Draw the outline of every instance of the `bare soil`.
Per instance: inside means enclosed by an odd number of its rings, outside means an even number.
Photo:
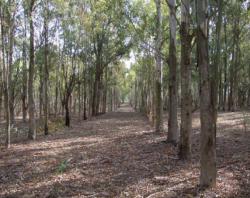
[[[194,113],[192,143],[193,156],[191,162],[185,162],[178,159],[177,147],[166,143],[166,133],[156,134],[146,118],[139,113],[134,112],[129,106],[123,106],[116,112],[108,113],[90,120],[79,122],[76,118],[72,122],[73,127],[62,129],[46,137],[40,135],[36,141],[17,141],[7,150],[1,147],[0,154],[0,197],[18,198],[23,197],[53,198],[60,197],[138,197],[158,198],[191,197],[250,197],[250,126],[246,127],[245,121],[246,117],[241,112],[227,113],[220,113],[218,119],[217,146],[217,164],[218,170],[217,187],[203,192],[199,190],[199,138],[200,126],[198,113]],[[167,119],[165,115],[165,120],[167,125]]]

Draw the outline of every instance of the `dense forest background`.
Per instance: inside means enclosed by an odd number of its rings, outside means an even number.
[[[156,134],[163,134],[165,142],[175,147],[179,159],[186,161],[193,160],[193,138],[194,120],[199,118],[200,126],[199,148],[200,156],[200,178],[199,182],[201,189],[215,186],[217,173],[216,162],[216,137],[220,132],[222,114],[231,112],[232,118],[240,114],[243,132],[249,135],[250,79],[250,2],[245,0],[92,0],[0,0],[0,114],[0,131],[1,143],[8,148],[18,143],[41,138],[66,129],[70,130],[77,124],[97,119],[107,113],[114,112],[128,103],[138,113],[145,116]],[[231,116],[225,115],[226,122],[225,127],[229,126],[228,120]],[[243,196],[247,197],[247,191]],[[219,120],[219,131],[217,125]]]

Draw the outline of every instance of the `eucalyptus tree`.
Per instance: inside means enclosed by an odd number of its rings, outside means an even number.
[[[223,23],[224,34],[223,45],[224,43],[223,52],[224,50],[223,57],[224,64],[223,71],[223,103],[221,104],[224,111],[227,109],[227,100],[228,84],[228,45],[227,28],[227,18],[228,17],[224,16]]]
[[[239,69],[240,61],[240,38],[241,30],[240,23],[242,11],[241,5],[242,6],[241,2],[235,1],[237,2],[233,2],[230,9],[233,15],[232,18],[232,42],[231,55],[232,57],[229,72],[229,81],[230,87],[228,99],[228,109],[232,111],[236,111],[237,107],[237,101],[239,84],[238,80],[239,74],[240,67]]]
[[[105,68],[111,63],[115,61],[125,55],[129,50],[132,44],[132,38],[128,36],[128,28],[129,24],[125,16],[126,1],[123,0],[117,1],[108,0],[110,1],[100,1],[94,2],[91,6],[91,17],[90,15],[92,32],[91,40],[93,44],[93,48],[95,64],[95,75],[93,91],[92,106],[92,115],[97,115],[99,112],[100,103],[101,99],[101,92],[106,91],[102,89],[103,87],[103,76]],[[108,93],[104,93],[105,95]]]
[[[49,32],[48,28],[49,28],[48,24],[49,10],[48,0],[44,0],[44,118],[45,116],[44,123],[44,134],[47,135],[48,135],[49,131],[48,130],[48,102],[49,104],[48,97],[48,81],[49,77],[48,62],[48,32]]]
[[[70,108],[69,103],[77,81],[77,68],[77,60],[78,52],[79,44],[78,46],[79,38],[76,16],[71,15],[76,11],[76,4],[72,3],[69,3],[64,11],[65,14],[61,20],[62,20],[62,26],[63,46],[61,58],[62,75],[64,84],[62,88],[63,90],[63,102],[65,110],[65,125],[69,127],[70,125]]]
[[[177,26],[176,17],[176,1],[174,0],[167,0],[170,12],[169,17],[170,36],[169,47],[169,109],[168,130],[168,141],[176,144],[178,140],[179,133],[178,129],[177,112],[177,105],[178,107],[177,96],[178,92],[177,87],[177,66],[176,45],[176,24]]]
[[[15,98],[15,83],[13,79],[14,64],[13,53],[14,49],[15,29],[17,13],[17,8],[18,2],[9,0],[7,1],[1,1],[1,27],[2,61],[2,73],[3,87],[5,106],[6,128],[6,146],[9,147],[10,145],[10,131],[11,127],[14,123],[15,119],[14,102]]]
[[[220,62],[221,64],[221,33],[222,21],[223,1],[217,1],[216,4],[217,9],[218,7],[218,11],[216,15],[216,19],[214,20],[216,25],[215,28],[215,50],[214,61],[212,61],[210,72],[212,73],[209,75],[211,79],[211,109],[213,116],[214,132],[216,137],[216,133],[217,127],[216,125],[217,121],[218,101],[218,97],[221,102],[222,94],[220,93],[223,93],[219,90],[219,86],[221,90],[221,67],[222,69]],[[210,58],[212,55],[212,51],[210,48],[211,54]],[[207,27],[208,31],[210,30]]]
[[[14,39],[15,23],[17,8],[17,3],[18,2],[9,0],[7,3],[6,21],[8,29],[8,46],[6,51],[7,55],[9,74],[9,101],[10,115],[10,119],[11,125],[13,125],[15,121],[14,103],[15,95],[14,89],[13,74],[13,59]]]
[[[201,92],[200,99],[200,115],[201,125],[200,146],[201,156],[200,164],[201,162],[200,177],[200,183],[201,187],[210,187],[215,186],[216,182],[216,132],[216,121],[214,118],[214,111],[215,107],[213,104],[212,92],[211,87],[211,80],[210,76],[212,71],[209,65],[208,43],[209,39],[208,32],[209,27],[208,20],[208,0],[201,0],[197,2],[197,42],[198,64],[200,76],[200,88]]]
[[[127,17],[132,27],[130,31],[134,33],[135,43],[134,41],[133,53],[136,58],[135,68],[134,71],[136,76],[133,86],[133,95],[132,90],[130,95],[134,97],[134,99],[130,99],[136,110],[139,110],[147,115],[151,123],[155,125],[156,121],[156,63],[155,65],[156,51],[155,43],[157,28],[157,23],[155,23],[156,15],[156,6],[155,1],[150,1],[146,2],[142,1],[134,1],[129,10]],[[162,31],[167,28],[165,23],[162,23],[161,30]],[[166,34],[162,34],[162,44],[164,43]],[[163,55],[160,50],[160,58],[163,59]]]
[[[180,148],[179,152],[180,158],[185,159],[190,159],[191,155],[191,142],[192,120],[192,103],[191,80],[191,50],[192,46],[191,45],[192,39],[190,23],[191,19],[190,6],[190,0],[183,0],[181,3],[181,25],[180,29],[181,45],[181,117],[180,140]]]
[[[162,60],[161,55],[162,35],[162,23],[161,4],[161,0],[155,0],[157,16],[156,17],[156,28],[157,26],[155,49],[156,71],[155,86],[155,112],[156,116],[155,121],[155,128],[156,132],[159,132],[163,130],[162,115]]]
[[[218,12],[217,16],[216,25],[216,51],[215,49],[216,53],[214,64],[214,70],[213,68],[214,73],[213,84],[212,86],[214,87],[213,98],[213,102],[215,106],[216,111],[214,115],[215,119],[217,119],[217,111],[220,106],[222,106],[222,95],[223,97],[222,81],[221,77],[222,73],[222,67],[220,66],[222,62],[221,55],[221,46],[222,20],[224,18],[222,18],[224,2],[222,1],[217,1]],[[219,99],[217,102],[217,95],[219,95]]]
[[[30,29],[30,36],[29,57],[30,55],[29,62],[29,71],[28,90],[28,100],[29,120],[29,129],[28,138],[31,139],[35,140],[36,138],[36,128],[35,111],[34,92],[34,71],[35,73],[34,53],[35,49],[34,48],[34,33],[33,14],[34,10],[35,0],[29,0],[28,3],[28,13]]]
[[[5,19],[6,21],[6,14],[7,6],[5,2],[1,1],[0,7],[1,23],[1,45],[2,51],[1,49],[2,57],[1,55],[2,61],[2,83],[4,94],[4,103],[5,109],[6,129],[6,147],[9,148],[10,146],[10,112],[9,93],[9,75],[10,77],[9,70],[9,66],[6,59],[6,37],[8,32],[6,26]]]
[[[23,42],[22,57],[23,55],[22,72],[22,109],[22,117],[24,122],[26,122],[27,116],[27,96],[28,90],[27,85],[28,80],[27,61],[27,51],[28,47],[27,40],[27,12],[28,10],[26,4],[25,6],[25,2],[22,3],[23,9],[23,31],[22,29],[23,34],[22,36]]]

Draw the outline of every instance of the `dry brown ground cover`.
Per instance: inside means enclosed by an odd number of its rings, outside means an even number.
[[[217,149],[218,180],[216,188],[205,192],[200,192],[198,187],[199,171],[199,114],[194,113],[192,146],[193,157],[191,162],[184,162],[178,159],[177,148],[165,142],[166,134],[155,134],[147,119],[138,113],[133,112],[131,108],[124,106],[116,112],[106,114],[85,122],[79,122],[75,119],[72,124],[73,128],[61,130],[46,137],[39,136],[37,141],[15,142],[8,151],[1,147],[0,156],[0,197],[49,197],[147,197],[190,197],[250,197],[250,160],[249,156],[250,150],[250,131],[245,131],[243,121],[243,114],[239,112],[233,113],[220,113],[218,120]]]

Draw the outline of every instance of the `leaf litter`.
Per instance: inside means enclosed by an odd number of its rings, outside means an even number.
[[[246,127],[245,115],[240,112],[228,113],[219,113],[218,122],[217,147],[217,165],[218,169],[217,182],[217,187],[204,192],[199,190],[199,134],[200,130],[199,113],[194,113],[193,119],[192,150],[193,154],[191,162],[185,162],[178,159],[178,148],[166,142],[166,133],[156,134],[146,118],[139,113],[134,112],[130,107],[124,106],[117,111],[99,116],[87,121],[79,122],[76,118],[72,120],[72,128],[61,128],[47,137],[39,136],[37,141],[15,142],[8,151],[1,147],[0,156],[0,197],[39,197],[43,198],[62,197],[132,197],[163,198],[186,197],[250,197],[250,187],[249,183],[250,173],[250,131],[250,127]],[[163,119],[167,121],[167,114]]]

